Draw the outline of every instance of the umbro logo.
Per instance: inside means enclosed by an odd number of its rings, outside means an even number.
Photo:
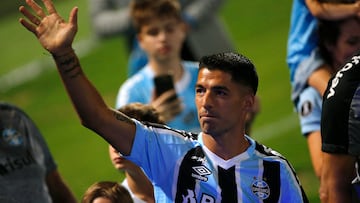
[[[196,161],[199,162],[204,163],[205,162],[205,158],[204,157],[192,156],[191,159]]]
[[[193,175],[191,176],[199,180],[207,182],[206,181],[209,179],[205,176],[207,176],[211,174],[211,172],[207,167],[203,166],[196,166],[192,167],[192,168],[195,173],[190,174]]]

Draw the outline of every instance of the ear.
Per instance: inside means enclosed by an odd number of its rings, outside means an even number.
[[[255,96],[252,94],[247,94],[244,99],[244,107],[245,111],[250,112],[254,109],[253,108],[255,101]]]

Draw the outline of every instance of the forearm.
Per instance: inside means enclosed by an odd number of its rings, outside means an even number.
[[[131,191],[139,198],[148,203],[155,202],[154,197],[154,192],[152,183],[151,183],[147,177],[139,167],[136,167],[136,169],[128,170],[125,172],[128,184]]]
[[[327,87],[329,79],[331,78],[331,71],[329,66],[325,64],[324,64],[316,70],[309,76],[308,81],[307,81],[309,85],[313,87],[322,95],[323,95]]]
[[[63,202],[70,203],[75,203],[77,202],[75,197],[68,187],[62,179],[60,175],[56,169],[55,171],[49,172],[51,173],[47,175],[46,179],[46,183],[48,187],[51,198],[54,203],[65,203]]]
[[[92,127],[92,118],[96,118],[98,115],[102,115],[99,111],[104,111],[107,107],[98,92],[88,80],[84,74],[80,65],[79,60],[73,49],[69,49],[61,54],[53,54],[53,57],[57,66],[60,75],[69,96],[83,124],[88,127]]]
[[[352,187],[351,182],[355,175],[354,170],[355,162],[355,158],[348,155],[333,154],[323,153],[323,165],[321,177],[320,196],[322,203],[351,202],[351,191]]]
[[[335,20],[342,19],[348,17],[359,15],[360,7],[360,3],[358,2],[349,4],[331,3],[322,3],[318,1],[320,0],[306,0],[306,3],[310,11],[315,17],[320,18],[327,20]]]

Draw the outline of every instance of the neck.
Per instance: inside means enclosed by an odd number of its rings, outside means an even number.
[[[203,139],[204,143],[207,148],[218,156],[225,160],[231,159],[232,158],[246,151],[250,145],[249,141],[245,138],[244,134],[236,135],[236,137],[233,136],[226,138],[226,135],[219,137],[215,137],[208,134],[203,133]]]
[[[156,75],[168,74],[173,76],[175,82],[181,79],[183,73],[183,69],[182,64],[180,58],[179,59],[173,60],[162,60],[164,61],[156,60],[149,61],[150,66]]]

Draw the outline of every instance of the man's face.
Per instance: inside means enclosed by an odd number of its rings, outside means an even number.
[[[140,31],[138,34],[138,39],[142,48],[146,51],[149,57],[150,58],[158,60],[166,60],[172,57],[180,57],[181,48],[186,34],[186,28],[185,24],[178,20],[174,18],[154,18],[146,25],[142,26]]]
[[[243,133],[244,127],[244,122],[246,114],[251,108],[254,101],[254,96],[250,92],[249,88],[243,86],[233,81],[230,74],[217,70],[211,70],[204,68],[199,71],[196,89],[196,103],[198,114],[198,118],[203,132],[212,136],[219,136],[231,132],[238,133]]]

